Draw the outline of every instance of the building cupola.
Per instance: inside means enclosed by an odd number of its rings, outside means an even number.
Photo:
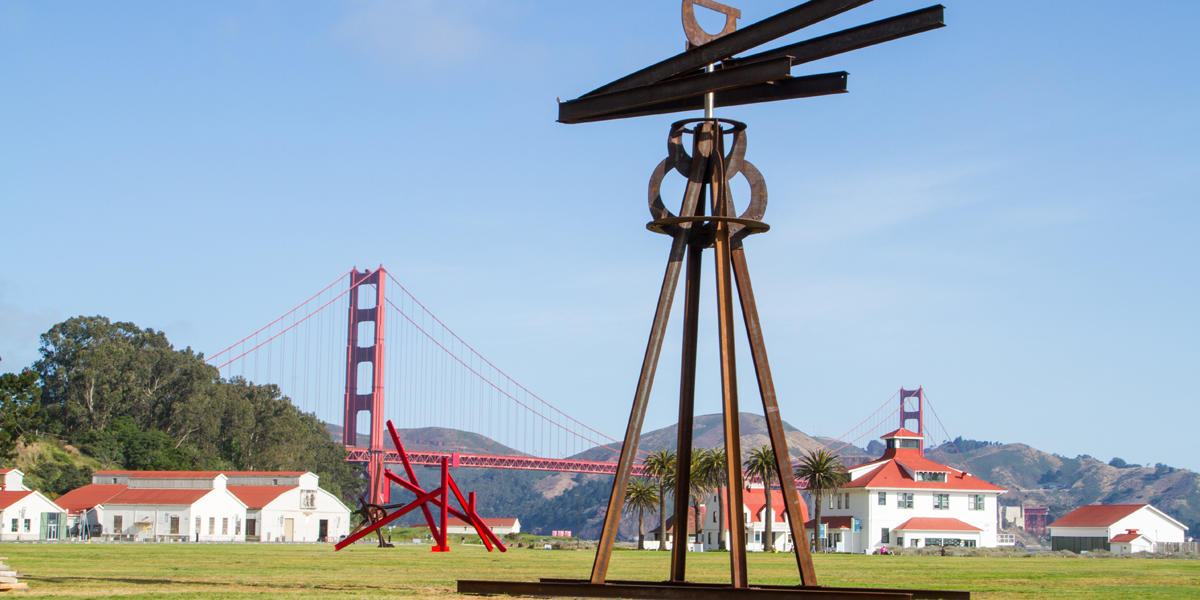
[[[923,435],[901,428],[880,436],[885,443],[886,447],[883,458],[890,458],[907,453],[915,453],[919,455],[923,455]]]

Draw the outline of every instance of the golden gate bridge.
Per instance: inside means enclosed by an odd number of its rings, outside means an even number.
[[[384,465],[402,462],[387,440],[383,422],[392,420],[404,436],[416,434],[438,440],[406,449],[413,465],[438,466],[445,457],[453,467],[517,469],[593,474],[616,474],[617,462],[584,458],[618,456],[622,442],[574,417],[519,383],[454,332],[382,266],[372,270],[352,269],[288,311],[234,343],[205,358],[225,378],[275,384],[301,410],[327,423],[340,423],[348,461],[367,464],[371,502],[387,502],[388,490],[383,473]],[[837,451],[895,423],[896,417],[917,419],[919,432],[924,395],[900,390],[829,446]],[[633,474],[642,475],[642,466],[636,465]],[[344,345],[344,353],[329,351]],[[495,448],[482,454],[479,447]]]

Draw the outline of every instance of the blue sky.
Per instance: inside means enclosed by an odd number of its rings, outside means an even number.
[[[667,239],[644,231],[646,178],[663,155],[670,115],[588,125],[557,125],[555,97],[569,98],[682,49],[678,2],[158,2],[68,3],[0,2],[0,353],[6,371],[35,361],[39,333],[73,314],[100,314],[164,330],[176,345],[214,352],[278,315],[353,266],[384,265],[465,339],[527,386],[576,416],[618,436],[623,429],[667,250]],[[1058,453],[1200,468],[1193,442],[1199,410],[1190,396],[1200,360],[1196,226],[1200,216],[1200,118],[1194,31],[1200,5],[1184,0],[1149,2],[948,2],[947,28],[799,67],[794,74],[848,70],[850,94],[720,110],[749,124],[749,157],[770,186],[769,232],[746,243],[785,419],[810,433],[834,435],[848,429],[901,386],[924,386],[951,436],[1028,443]],[[666,350],[647,429],[674,422],[677,351]],[[819,34],[926,6],[909,0],[881,0],[811,28]],[[715,351],[707,338],[701,350],[701,411],[716,411]],[[742,6],[745,25],[790,7],[790,2],[763,0]],[[753,400],[753,379],[743,378],[743,405]],[[701,335],[716,337],[712,317]]]

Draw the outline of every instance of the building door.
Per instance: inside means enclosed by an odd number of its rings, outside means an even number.
[[[58,513],[42,513],[39,531],[40,539],[47,540],[51,540],[58,539]]]
[[[246,534],[247,538],[253,538],[257,536],[256,527],[256,519],[251,519],[249,517],[246,521]]]
[[[289,542],[294,540],[294,518],[285,518],[284,521],[284,533],[283,531],[284,540]]]
[[[178,516],[171,516],[169,523],[169,533],[173,535],[179,535],[180,519]]]
[[[326,519],[319,520],[318,537],[318,541],[323,542],[327,541],[328,531],[328,520]]]

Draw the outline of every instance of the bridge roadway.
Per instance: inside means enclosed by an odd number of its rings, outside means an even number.
[[[614,475],[617,468],[617,462],[589,461],[533,457],[527,456],[512,456],[420,451],[408,451],[409,463],[415,466],[440,466],[442,458],[449,458],[449,467],[484,468],[491,468]],[[347,447],[347,462],[367,463],[371,451],[365,448]],[[402,464],[399,453],[393,449],[386,449],[383,462],[389,464]],[[645,467],[640,464],[635,464],[632,469],[632,476],[646,476]],[[807,487],[806,482],[798,479],[795,484],[803,490]],[[760,483],[758,477],[747,477],[746,483]]]
[[[440,466],[442,458],[449,458],[449,467],[486,468],[495,468],[614,475],[617,469],[617,462],[586,461],[563,458],[559,459],[522,456],[512,456],[416,451],[407,451],[410,464],[425,466]],[[370,450],[363,448],[347,447],[347,462],[368,462]],[[400,464],[402,461],[398,452],[393,449],[384,450],[384,463]],[[645,476],[643,465],[633,465],[633,476]]]

